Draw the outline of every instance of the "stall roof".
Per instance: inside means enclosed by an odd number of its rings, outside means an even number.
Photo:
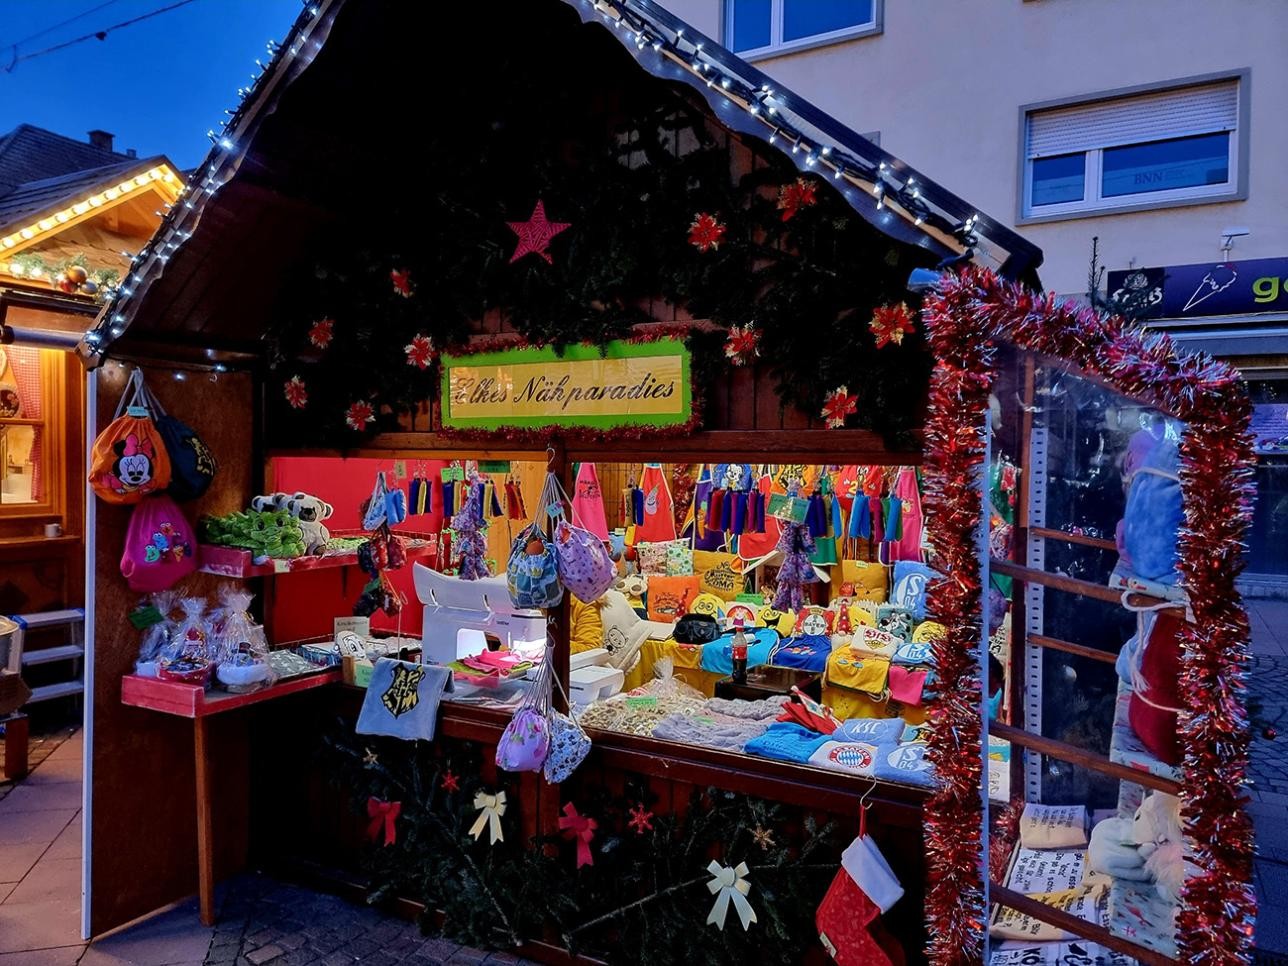
[[[267,307],[269,290],[290,252],[327,221],[327,210],[316,200],[288,190],[292,180],[312,178],[298,144],[286,137],[264,137],[264,122],[274,115],[296,114],[308,121],[320,108],[284,96],[318,59],[330,62],[327,69],[360,82],[364,57],[378,54],[356,16],[341,16],[354,0],[321,0],[307,5],[271,58],[220,132],[210,132],[214,146],[85,339],[79,350],[91,366],[100,361],[109,344],[129,329],[134,349],[182,357],[185,352],[216,358],[258,355],[258,335],[266,321],[247,311],[248,302]],[[1043,256],[1038,248],[900,160],[860,136],[650,0],[559,0],[586,21],[606,29],[653,76],[687,85],[706,98],[716,120],[730,130],[769,142],[803,171],[830,178],[857,213],[892,239],[922,247],[944,260],[966,257],[1033,285]],[[320,130],[316,122],[308,130],[319,169],[326,165],[330,150],[344,150],[346,131]],[[462,83],[468,83],[468,60],[487,41],[476,35],[459,47]],[[229,268],[240,263],[260,269],[239,279],[235,301],[230,298]],[[436,124],[442,107],[431,105],[426,121]],[[226,320],[233,314],[240,319],[230,332]]]

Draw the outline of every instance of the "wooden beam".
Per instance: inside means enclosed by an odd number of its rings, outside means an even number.
[[[1112,933],[1106,928],[1079,918],[1065,911],[1046,904],[993,882],[989,886],[989,896],[991,900],[1049,924],[1118,952],[1123,953],[1148,966],[1176,966],[1178,961]]]
[[[1181,788],[1179,783],[1147,772],[1114,762],[1098,754],[1070,744],[1029,732],[1024,729],[996,722],[990,722],[990,735],[1009,741],[1015,744],[1112,777],[1179,796]]]
[[[1117,551],[1117,546],[1114,541],[1105,539],[1070,533],[1045,527],[1031,527],[1029,531],[1031,535],[1099,549]]]
[[[1044,635],[1030,634],[1027,638],[1028,642],[1037,646],[1080,656],[1093,660],[1111,664],[1116,663],[1116,655],[1109,652]]]

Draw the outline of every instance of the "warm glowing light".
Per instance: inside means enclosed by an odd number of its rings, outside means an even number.
[[[34,236],[35,232],[30,228],[23,228],[20,233],[24,239],[30,239]]]
[[[122,192],[116,188],[109,188],[103,193],[105,198],[108,200],[114,200],[121,195]]]

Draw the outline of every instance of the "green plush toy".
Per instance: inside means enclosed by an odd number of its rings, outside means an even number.
[[[284,509],[263,511],[249,510],[231,513],[221,517],[204,517],[201,521],[202,539],[208,543],[250,550],[257,557],[290,558],[305,555],[305,541],[299,521]]]

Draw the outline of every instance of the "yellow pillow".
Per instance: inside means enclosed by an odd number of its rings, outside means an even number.
[[[743,592],[745,579],[742,570],[742,561],[734,554],[716,551],[695,551],[693,555],[694,572],[700,577],[699,592],[713,594],[726,601],[732,601]]]
[[[791,635],[796,622],[796,615],[790,611],[780,611],[775,609],[770,605],[765,605],[758,611],[756,623],[758,626],[767,627],[775,630],[784,637]]]
[[[887,599],[887,567],[883,564],[851,560],[843,560],[838,568],[834,568],[830,588],[831,600],[841,596],[884,603]]]
[[[570,652],[574,654],[604,646],[604,635],[603,622],[597,604],[582,603],[575,595],[570,595],[571,604],[570,615],[571,628],[570,637]]]
[[[719,620],[724,617],[726,603],[722,598],[710,593],[700,593],[688,606],[688,612],[709,616]]]
[[[945,625],[932,621],[924,621],[914,631],[912,637],[912,643],[926,643],[941,638],[946,631]]]

